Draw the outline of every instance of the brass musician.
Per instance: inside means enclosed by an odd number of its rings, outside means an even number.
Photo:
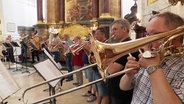
[[[39,44],[40,40],[37,34],[37,33],[38,32],[34,32],[33,34],[32,32],[32,36],[29,42],[31,47],[30,51],[31,50],[32,59],[32,63],[35,63],[34,57],[36,56],[37,57],[37,61],[41,60],[39,58],[40,42]]]
[[[58,35],[59,35],[59,33],[56,29],[52,29],[50,32],[50,35],[49,40],[50,38],[49,45],[49,50],[51,53],[52,55],[53,53],[54,59],[56,62],[56,63],[59,62],[60,56],[59,48],[61,47],[61,41]]]
[[[27,60],[26,61],[27,57],[27,52],[28,44],[27,46],[28,40],[28,36],[30,36],[26,34],[22,34],[20,39],[21,49],[21,57],[22,63],[25,63]]]

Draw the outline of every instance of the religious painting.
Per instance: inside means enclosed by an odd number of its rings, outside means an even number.
[[[65,18],[66,22],[79,21],[88,21],[92,19],[92,0],[65,0],[66,7],[65,12]]]
[[[149,5],[159,0],[147,0],[147,5]]]

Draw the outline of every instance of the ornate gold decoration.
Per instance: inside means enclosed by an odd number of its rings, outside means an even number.
[[[71,24],[71,25],[64,28],[60,30],[61,37],[64,33],[68,33],[70,36],[72,38],[77,35],[81,36],[81,38],[86,38],[84,37],[88,36],[89,31],[89,27],[80,25],[81,24]]]
[[[44,24],[44,22],[40,20],[39,21],[38,19],[37,24]]]
[[[159,0],[147,0],[147,5],[153,4],[155,2]]]
[[[184,4],[184,0],[168,0],[169,3],[174,6],[180,1],[182,5]]]
[[[102,13],[100,17],[101,18],[111,18],[110,14],[108,13]]]

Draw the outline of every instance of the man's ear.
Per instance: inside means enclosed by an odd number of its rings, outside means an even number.
[[[124,32],[124,33],[128,31],[126,27],[122,27],[122,32]]]

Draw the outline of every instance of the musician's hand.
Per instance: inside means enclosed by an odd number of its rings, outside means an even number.
[[[76,52],[75,55],[79,55],[79,52]]]
[[[139,62],[137,62],[135,57],[129,56],[127,59],[128,61],[125,66],[125,67],[124,71],[125,70],[129,68],[134,68],[136,69],[126,73],[127,76],[131,78],[132,77],[138,72],[138,69],[140,66]]]
[[[153,58],[145,59],[142,55],[141,53],[140,57],[139,62],[141,66],[142,67],[147,68],[148,66],[155,65],[159,65],[161,62],[160,54],[158,54]]]
[[[83,49],[89,51],[91,50],[91,44],[89,43],[84,43]]]

